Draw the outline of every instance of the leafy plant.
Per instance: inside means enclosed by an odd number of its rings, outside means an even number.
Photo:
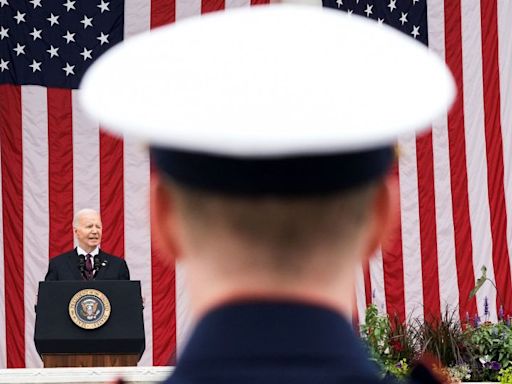
[[[414,324],[414,339],[421,354],[427,354],[433,357],[447,367],[452,367],[466,363],[473,360],[473,350],[467,342],[467,336],[462,329],[460,322],[457,320],[455,311],[451,311],[447,308],[440,318],[431,318],[429,321],[425,320],[416,320]]]
[[[500,370],[497,378],[501,384],[512,384],[512,367],[508,367],[510,368],[502,369]]]
[[[407,375],[410,369],[408,362],[412,360],[414,355],[414,351],[408,333],[407,326],[399,321],[398,317],[394,317],[392,323],[387,315],[379,314],[377,307],[373,304],[367,307],[365,318],[365,323],[361,327],[361,337],[366,341],[371,357],[381,368],[384,374],[391,374],[399,377],[403,377]]]
[[[477,374],[481,380],[497,380],[500,369],[505,369],[512,368],[512,329],[505,323],[501,321],[497,323],[486,322],[477,327],[468,326],[465,332],[469,342],[475,349],[477,369]]]

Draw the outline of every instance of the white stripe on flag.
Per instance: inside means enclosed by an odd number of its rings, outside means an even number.
[[[364,324],[365,320],[366,303],[365,288],[364,277],[364,273],[362,264],[356,265],[355,274],[356,277],[355,282],[355,295],[356,303],[358,314],[358,318],[359,324]]]
[[[150,218],[148,199],[149,193],[150,172],[149,167],[149,158],[147,150],[138,143],[134,143],[124,139],[124,189],[125,193],[124,200],[125,204],[124,215],[125,221],[124,225],[125,231],[125,259],[129,267],[132,280],[140,280],[144,302],[144,323],[146,339],[146,348],[138,366],[153,366],[152,308],[151,261],[151,247]]]
[[[400,138],[399,143],[400,152],[399,165],[400,197],[401,214],[402,236],[402,243],[404,274],[404,294],[406,313],[413,318],[423,318],[422,265],[420,241],[419,215],[418,190],[418,184],[416,154],[416,137],[409,135]]]
[[[487,177],[485,125],[483,108],[482,51],[480,7],[479,1],[461,1],[464,98],[465,134],[467,153],[468,194],[469,202],[471,231],[473,244],[473,262],[476,279],[480,274],[480,269],[484,264],[487,268],[487,276],[495,282],[492,255],[492,246],[488,192],[488,181]],[[485,284],[477,295],[477,303],[479,315],[483,317],[483,307],[484,297],[488,297],[491,314],[490,320],[496,320],[496,291],[490,284]]]
[[[383,259],[380,247],[370,261],[370,272],[372,292],[371,291],[372,303],[376,305],[380,313],[386,313],[386,308],[385,289],[384,280]]]
[[[250,0],[226,0],[225,3],[225,7],[226,9],[233,8],[248,6],[250,5]]]
[[[175,11],[175,17],[176,21],[189,17],[199,15],[201,12],[201,0],[176,0],[175,5],[176,10]]]
[[[149,157],[146,149],[139,144],[124,139],[124,219],[125,258],[129,267],[132,280],[140,280],[144,305],[144,321],[146,344],[145,352],[138,363],[139,366],[153,366],[152,290],[151,277],[151,245],[150,218],[148,201],[149,197]],[[136,34],[149,31],[151,20],[151,4],[149,0],[125,0],[124,23],[124,35],[125,39]]]
[[[175,277],[176,285],[176,348],[178,357],[179,357],[187,340],[193,326],[191,317],[189,311],[189,301],[185,287],[185,272],[183,267],[178,263],[176,263]]]
[[[149,31],[150,27],[151,19],[151,4],[150,0],[125,0],[124,9],[124,16],[125,20],[124,29],[124,38],[126,39],[136,34],[143,32]]]
[[[447,116],[444,115],[432,123],[433,158],[434,166],[434,181],[437,240],[440,305],[441,313],[446,309],[454,313],[455,319],[459,319],[459,313],[455,310],[459,301],[459,296],[455,252],[454,230],[452,205],[448,129]],[[445,44],[444,5],[443,1],[429,1],[427,9],[428,13],[429,43],[430,49],[435,52],[444,60],[445,56]]]
[[[511,268],[512,266],[512,225],[511,221],[512,215],[512,108],[510,108],[512,101],[511,87],[512,81],[512,36],[510,32],[512,29],[512,3],[508,0],[498,0],[498,24],[499,60],[500,76],[501,118],[503,142],[504,183],[505,193],[505,201],[508,221],[507,230],[507,241]]]
[[[6,334],[6,320],[5,311],[6,307],[5,294],[5,269],[4,265],[5,261],[4,254],[4,243],[5,245],[3,234],[3,190],[2,167],[2,152],[0,149],[0,368],[7,368],[7,357]]]
[[[22,86],[22,127],[23,169],[23,211],[24,279],[25,336],[25,363],[27,367],[42,367],[42,363],[34,344],[35,306],[39,280],[44,280],[44,275],[48,264],[49,240],[48,235],[49,221],[48,160],[48,127],[47,92],[45,88],[37,86]]]
[[[73,195],[74,213],[83,208],[91,208],[98,211],[100,210],[100,205],[99,184],[100,180],[99,151],[99,123],[89,118],[83,110],[78,101],[78,90],[72,90],[72,120],[73,130],[72,134],[73,144]]]
[[[194,325],[192,322],[188,309],[189,307],[187,294],[185,288],[185,282],[184,269],[176,262],[175,274],[176,290],[175,289],[176,301],[176,348],[178,359],[185,344],[191,329]],[[176,0],[175,5],[176,10],[175,17],[177,22],[180,20],[189,17],[201,15],[201,0]]]

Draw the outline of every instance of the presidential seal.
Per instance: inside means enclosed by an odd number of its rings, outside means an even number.
[[[111,309],[110,303],[107,297],[100,291],[93,289],[83,289],[75,294],[70,301],[68,309],[69,309],[69,315],[74,323],[81,328],[86,329],[95,329],[101,327],[108,319],[110,315]]]

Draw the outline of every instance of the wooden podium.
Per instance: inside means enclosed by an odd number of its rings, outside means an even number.
[[[36,310],[36,320],[34,341],[45,367],[93,367],[136,366],[145,348],[142,298],[139,281],[59,281],[57,282],[40,282]]]

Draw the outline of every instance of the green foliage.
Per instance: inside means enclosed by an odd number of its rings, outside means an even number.
[[[461,381],[468,381],[471,379],[471,375],[472,371],[469,365],[464,363],[462,364],[457,365],[447,368],[446,370],[449,376],[456,381],[460,382]]]
[[[384,367],[387,373],[399,378],[405,378],[409,374],[410,370],[409,364],[407,363],[407,359],[404,358],[402,359],[396,363],[391,362],[387,362]]]
[[[468,343],[474,347],[477,360],[478,369],[477,374],[481,380],[496,380],[500,369],[512,368],[512,330],[508,325],[502,322],[494,323],[487,322],[477,327],[468,326],[465,332],[468,340]]]
[[[473,350],[467,342],[467,337],[456,317],[456,312],[446,309],[441,318],[435,318],[420,320],[415,320],[412,326],[414,330],[414,339],[417,344],[417,349],[421,355],[427,354],[442,362],[445,367],[453,367],[464,363],[473,359]]]
[[[502,369],[500,370],[497,378],[501,384],[512,384],[512,367],[508,367],[510,368]]]
[[[379,314],[377,307],[375,305],[371,305],[366,309],[365,322],[361,327],[361,337],[366,341],[371,357],[381,368],[384,374],[391,374],[400,377],[404,377],[408,374],[410,369],[409,364],[413,355],[413,348],[410,342],[410,338],[407,332],[407,327],[404,325],[395,317],[393,322],[390,321],[388,316]]]
[[[487,278],[486,273],[487,269],[486,266],[482,266],[481,269],[481,276],[476,280],[474,288],[470,291],[469,298],[470,299],[472,299],[487,280],[489,280],[492,284],[492,281]]]
[[[391,374],[400,378],[409,374],[411,363],[418,357],[426,354],[437,359],[444,368],[439,367],[455,380],[464,381],[500,381],[512,384],[512,328],[506,323],[502,321],[494,324],[489,322],[476,326],[466,325],[465,330],[457,319],[456,312],[450,312],[446,310],[441,318],[417,319],[402,324],[396,317],[391,321],[387,315],[379,313],[375,305],[367,307],[365,324],[361,326],[361,337],[366,341],[372,359],[381,367],[383,374]]]

